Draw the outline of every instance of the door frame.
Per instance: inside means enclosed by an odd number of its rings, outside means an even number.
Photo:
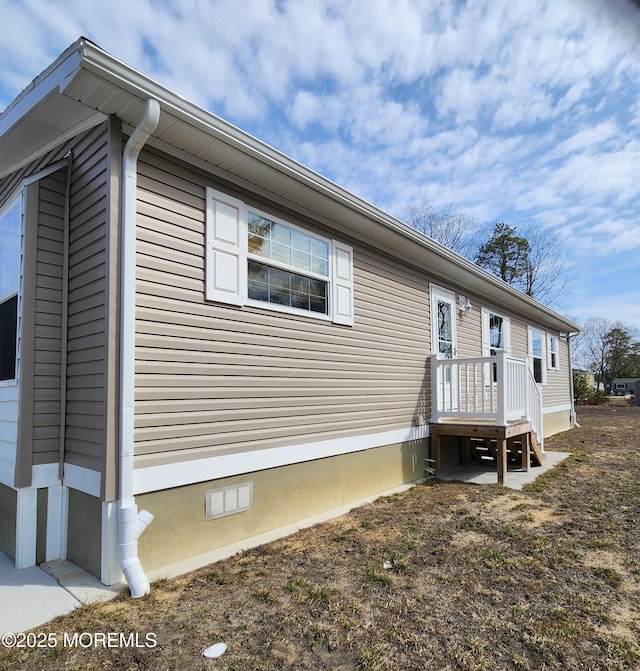
[[[438,302],[444,302],[450,304],[451,330],[451,357],[445,358],[457,358],[457,338],[456,297],[455,292],[435,284],[430,283],[430,315],[431,349],[432,355],[439,355],[439,345],[440,341],[438,311]],[[438,380],[437,389],[444,389],[444,398],[437,398],[439,410],[444,411],[457,411],[456,402],[458,397],[456,376],[452,374],[453,368],[448,366],[449,378],[444,381]],[[449,407],[448,399],[454,399],[453,407]],[[451,384],[456,385],[452,390]]]

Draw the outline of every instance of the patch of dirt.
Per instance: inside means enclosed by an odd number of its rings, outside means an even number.
[[[570,452],[571,456],[521,492],[433,480],[277,542],[247,552],[177,579],[158,582],[146,598],[133,600],[123,595],[108,603],[84,607],[38,630],[55,633],[93,632],[154,633],[156,647],[78,647],[0,651],[0,669],[120,669],[130,671],[149,669],[232,671],[248,670],[439,671],[468,670],[640,670],[640,448],[640,408],[620,407],[578,408],[579,428],[548,439],[546,449]],[[217,660],[205,660],[201,651],[219,640],[229,647]]]

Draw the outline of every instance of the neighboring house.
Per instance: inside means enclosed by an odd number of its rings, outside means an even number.
[[[144,570],[202,565],[225,552],[281,534],[422,478],[426,459],[458,460],[465,426],[493,427],[496,436],[530,438],[540,451],[544,437],[573,426],[569,337],[579,327],[375,207],[123,64],[82,38],[45,70],[0,116],[0,335],[2,344],[0,394],[0,548],[20,567],[65,557],[111,585],[125,575],[136,597],[149,589]],[[456,440],[439,442],[445,426]],[[428,452],[432,434],[439,447]]]
[[[598,388],[596,381],[596,374],[592,372],[580,369],[574,368],[574,372],[579,373],[584,376],[589,386],[594,389]],[[603,388],[603,384],[600,382],[600,388]]]
[[[640,378],[615,378],[612,383],[611,388],[611,393],[614,395],[620,395],[635,394],[636,383],[640,382]]]

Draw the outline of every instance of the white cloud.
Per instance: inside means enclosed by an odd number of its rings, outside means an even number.
[[[623,250],[636,256],[640,210],[640,15],[627,0],[523,0],[441,0],[435,4],[417,0],[245,0],[60,0],[0,0],[4,28],[0,41],[0,106],[7,103],[79,35],[86,35],[114,55],[382,207],[397,213],[424,194],[438,207],[453,206],[485,219],[555,226],[567,234],[567,246],[592,258],[619,258]]]

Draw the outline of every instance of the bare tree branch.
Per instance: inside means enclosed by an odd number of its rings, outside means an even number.
[[[406,208],[402,214],[407,224],[434,240],[460,254],[469,258],[473,255],[474,239],[478,229],[478,224],[474,218],[462,212],[454,210],[452,205],[439,212],[430,201],[423,197],[419,203]]]

